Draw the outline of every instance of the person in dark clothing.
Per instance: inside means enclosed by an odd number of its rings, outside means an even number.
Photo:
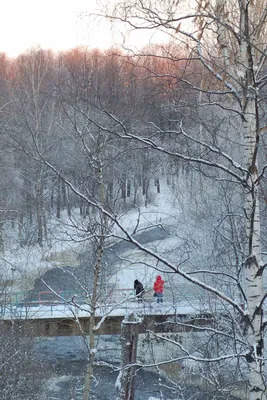
[[[144,293],[144,289],[142,283],[136,279],[134,282],[134,288],[136,296],[138,300],[138,302],[142,302],[143,298],[142,298]]]

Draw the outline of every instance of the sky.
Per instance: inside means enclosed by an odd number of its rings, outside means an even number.
[[[63,50],[74,47],[78,45],[84,45],[93,48],[97,47],[101,49],[105,49],[114,46],[122,42],[123,38],[121,33],[123,29],[122,25],[117,24],[116,27],[111,27],[109,22],[97,19],[93,21],[84,15],[90,13],[97,11],[97,0],[7,0],[3,0],[1,5],[0,24],[0,52],[4,52],[12,57],[33,47],[39,46],[44,49]],[[142,32],[131,34],[131,41],[138,47],[148,44],[151,38]]]

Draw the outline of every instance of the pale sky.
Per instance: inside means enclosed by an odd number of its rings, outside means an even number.
[[[122,26],[117,25],[116,32],[114,26],[112,29],[108,22],[96,20],[93,23],[86,18],[81,16],[81,12],[93,12],[96,8],[96,4],[97,0],[2,0],[0,11],[0,52],[5,52],[10,56],[14,56],[34,46],[39,46],[44,49],[51,48],[55,50],[66,49],[74,47],[78,45],[85,45],[92,48],[97,47],[104,49],[122,42],[122,35],[118,32],[123,30]],[[150,37],[143,32],[134,33],[132,39],[138,46],[143,46],[149,43]]]

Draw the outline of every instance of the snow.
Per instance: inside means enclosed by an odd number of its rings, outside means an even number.
[[[115,386],[118,391],[121,389],[121,383],[122,373],[122,369],[119,373],[115,383]]]
[[[136,302],[126,301],[122,305],[118,306],[114,303],[104,305],[104,304],[97,308],[96,312],[96,316],[101,317],[106,315],[113,316],[125,316],[133,312],[140,316],[147,315],[195,315],[197,309],[201,308],[201,304],[196,301],[193,305],[186,302],[175,305],[171,302],[166,302],[162,304],[158,304],[155,302],[147,302],[143,304],[140,304]],[[90,313],[90,305],[84,303],[77,306],[67,304],[49,305],[37,305],[33,307],[22,307],[2,308],[2,319],[7,320],[17,318],[34,319],[73,318],[74,316],[81,317],[89,317]]]
[[[31,275],[34,278],[51,268],[64,265],[78,265],[77,255],[85,250],[85,237],[81,236],[82,227],[86,225],[86,220],[79,215],[79,210],[73,210],[71,220],[68,216],[66,211],[62,211],[60,220],[53,218],[49,223],[48,230],[50,234],[49,241],[42,246],[28,244],[22,247],[18,243],[18,226],[5,223],[4,243],[4,251],[1,261],[1,268],[3,275],[8,279],[22,280],[20,278]],[[170,227],[174,224],[177,217],[177,209],[173,207],[175,200],[168,186],[162,186],[162,193],[155,195],[154,202],[146,207],[144,206],[122,213],[118,218],[120,224],[132,234],[138,221],[138,232],[146,228],[163,224]],[[121,236],[122,233],[119,227],[114,225],[111,232],[115,235]],[[166,248],[170,249],[175,238],[166,241]],[[164,251],[164,244],[160,242],[154,244],[160,247],[160,251]],[[108,241],[112,244],[120,239],[112,238]],[[128,288],[132,273],[126,283]],[[80,232],[76,227],[81,227]],[[23,288],[17,287],[20,291]]]
[[[161,399],[157,397],[158,398],[154,397],[149,397],[149,399],[147,400],[161,400]],[[169,399],[164,399],[167,400],[171,400]],[[183,400],[181,399],[176,399],[179,400]]]
[[[197,300],[196,289],[192,298],[191,287],[180,277],[170,274],[165,274],[166,267],[157,262],[153,256],[146,255],[135,247],[123,252],[116,267],[118,272],[112,276],[109,283],[114,287],[109,299],[99,306],[97,310],[97,316],[113,315],[124,316],[129,312],[136,311],[142,314],[159,314],[163,313],[172,314],[176,312],[180,314],[193,314],[197,309],[204,310],[204,305]],[[62,214],[62,220],[53,219],[49,228],[51,235],[49,244],[41,248],[37,246],[28,246],[20,247],[17,242],[16,229],[6,228],[5,239],[6,244],[2,261],[10,276],[15,280],[16,286],[11,289],[15,291],[30,290],[35,279],[49,269],[63,265],[78,265],[78,255],[87,250],[88,245],[75,229],[74,224],[86,225],[86,221],[76,211],[70,220],[66,212]],[[152,240],[144,245],[161,256],[167,254],[170,261],[177,262],[176,248],[183,245],[181,231],[179,236],[174,235],[174,227],[180,214],[179,208],[176,203],[176,197],[167,185],[161,185],[161,194],[155,194],[153,203],[147,206],[141,206],[123,213],[118,219],[123,228],[133,232],[138,224],[137,232],[142,233],[145,228],[164,225],[164,229],[168,230],[169,234],[162,240]],[[1,312],[7,318],[23,317],[32,318],[48,318],[68,317],[72,315],[89,316],[90,308],[86,302],[78,307],[72,306],[68,303],[55,305],[37,304],[33,307],[8,307]],[[157,274],[161,274],[165,282],[164,305],[158,308],[153,298],[153,283]],[[143,283],[145,290],[145,300],[141,305],[134,300],[133,283],[136,278]],[[115,225],[112,232],[120,237],[120,228]],[[187,230],[187,224],[183,224]]]
[[[139,231],[143,229],[157,225],[163,224],[168,226],[172,226],[176,221],[177,216],[179,215],[179,211],[173,206],[176,200],[172,193],[171,189],[166,185],[162,185],[161,189],[161,193],[155,195],[153,203],[146,206],[141,206],[137,208],[129,210],[128,212],[122,214],[118,219],[119,222],[123,227],[125,229],[131,233],[135,230],[137,225]],[[121,234],[121,232],[119,228],[115,226],[114,229],[114,233]]]
[[[134,280],[136,279],[140,280],[143,284],[144,288],[151,288],[155,279],[155,276],[159,273],[155,273],[156,261],[152,256],[144,255],[141,251],[136,248],[123,253],[123,258],[120,263],[120,273],[113,277],[112,277],[110,282],[116,284],[116,288],[124,288],[128,289],[132,288]],[[176,236],[172,236],[163,240],[155,241],[151,244],[148,245],[151,250],[157,251],[158,254],[164,255],[164,253],[169,252],[177,246],[178,240]],[[165,276],[164,279],[167,285],[170,280],[173,280],[173,276]],[[166,269],[162,265],[162,270]],[[164,275],[164,272],[161,273]]]
[[[46,389],[47,390],[55,392],[60,392],[61,388],[60,387],[60,383],[64,382],[68,382],[69,380],[69,376],[67,375],[63,375],[59,377],[57,377],[59,376],[50,378],[47,380],[45,385]]]
[[[87,223],[79,214],[79,210],[72,212],[72,216],[70,220],[66,212],[62,212],[61,220],[53,218],[48,229],[51,234],[48,244],[41,247],[36,245],[20,247],[17,242],[18,237],[16,227],[14,229],[10,226],[5,226],[5,247],[2,262],[5,271],[3,275],[14,281],[12,292],[23,292],[32,289],[36,278],[44,274],[47,270],[60,266],[74,266],[79,265],[78,255],[88,250],[88,244],[80,237],[75,225],[83,226]],[[175,283],[177,278],[170,274],[164,275],[165,266],[158,265],[152,256],[147,256],[134,247],[129,250],[125,250],[116,266],[118,273],[112,276],[109,283],[114,289],[109,300],[112,304],[101,305],[98,311],[98,316],[104,316],[107,312],[111,315],[124,315],[129,311],[135,310],[141,306],[134,303],[133,283],[136,278],[141,281],[145,289],[146,303],[142,307],[142,312],[147,313],[151,312],[160,314],[163,310],[172,314],[176,308],[170,303],[160,310],[156,309],[153,297],[153,284],[156,275],[161,274],[166,283],[166,296],[171,285]],[[167,185],[161,185],[161,194],[155,194],[152,204],[129,210],[118,217],[119,223],[130,232],[134,232],[138,220],[138,232],[142,233],[146,228],[164,225],[164,229],[168,229],[170,235],[163,240],[153,240],[145,246],[162,255],[168,252],[168,258],[172,258],[171,252],[180,244],[178,238],[171,233],[179,215],[179,209],[175,205],[176,199]],[[34,318],[48,318],[67,317],[71,315],[87,316],[91,310],[87,304],[79,304],[80,308],[66,304],[50,305],[42,304],[32,307],[8,307],[1,312],[7,318],[23,317]],[[192,312],[193,307],[187,303],[182,310],[180,306],[180,312]],[[120,235],[120,229],[116,225],[112,228],[115,235]],[[108,242],[111,245],[120,240],[114,238]],[[184,281],[180,278],[179,284],[183,285]],[[177,289],[177,297],[181,300]],[[162,269],[155,271],[154,267]],[[119,297],[116,295],[120,289]],[[173,304],[173,293],[171,300]],[[173,257],[175,261],[175,253]]]
[[[25,245],[21,247],[18,243],[18,228],[15,224],[14,230],[8,223],[5,225],[4,244],[4,251],[1,260],[1,268],[3,275],[8,279],[22,280],[20,279],[29,275],[36,277],[51,268],[61,265],[68,260],[68,265],[77,264],[76,257],[81,247],[81,245],[70,238],[74,239],[77,234],[68,219],[66,212],[62,212],[62,220],[52,219],[50,223],[49,230],[51,232],[51,236],[48,241],[41,248],[38,244],[32,245]]]

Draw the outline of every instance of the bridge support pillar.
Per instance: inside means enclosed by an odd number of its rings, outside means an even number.
[[[138,335],[141,321],[139,317],[135,316],[132,312],[132,314],[126,315],[124,319],[121,324],[121,346],[122,348],[121,353],[121,370],[117,379],[118,400],[134,400],[134,395],[135,371],[136,367],[132,365],[136,363]]]

